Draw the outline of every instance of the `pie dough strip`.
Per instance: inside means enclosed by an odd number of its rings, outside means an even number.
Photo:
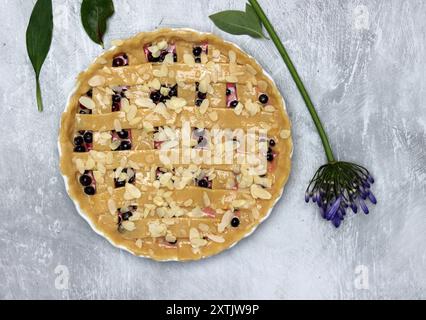
[[[209,207],[204,201],[204,194],[206,194],[211,204],[216,204],[215,209],[229,209],[232,205],[238,203],[234,200],[242,200],[246,201],[248,206],[251,196],[248,190],[236,190],[214,189],[199,188],[194,186],[188,186],[182,190],[170,190],[171,194],[171,198],[175,201],[177,205],[183,208],[192,208],[199,206],[200,208]],[[159,190],[152,187],[150,187],[145,190],[140,192],[142,193],[141,198],[132,200],[124,200],[124,188],[120,188],[114,189],[112,196],[107,192],[97,194],[91,197],[91,199],[96,208],[98,213],[104,212],[108,211],[108,199],[113,199],[114,202],[117,208],[126,207],[130,203],[139,207],[142,209],[144,204],[153,204],[152,195]],[[193,200],[187,207],[184,203],[189,199]],[[187,197],[190,193],[191,197]],[[217,205],[221,205],[218,208]]]
[[[160,167],[171,165],[174,167],[187,166],[196,163],[192,162],[187,164],[181,162],[184,151],[186,150],[180,149],[173,149],[169,150],[141,150],[119,151],[104,151],[100,152],[96,151],[92,151],[83,153],[73,153],[73,161],[82,163],[84,170],[96,170],[101,166],[108,170],[112,170],[119,167],[123,158],[126,158],[127,161],[131,161],[135,163],[140,167],[144,167],[156,165]],[[234,153],[234,158],[233,163],[223,163],[224,158],[217,164],[212,161],[208,168],[213,168],[216,170],[232,171],[238,162],[237,156],[250,156],[250,154],[238,154]],[[190,159],[192,161],[195,159],[204,159],[203,153],[209,154],[209,150],[193,149],[186,149],[189,151],[193,152]],[[165,163],[162,159],[164,155],[164,160],[169,159],[177,159],[176,163]],[[87,167],[87,161],[90,158],[94,159],[94,163],[90,163],[90,167]],[[99,161],[99,154],[102,154],[102,159],[110,159],[111,163],[106,160]],[[198,166],[203,167],[203,163],[201,161]],[[258,155],[253,155],[253,157],[260,156]],[[264,173],[259,172],[259,175]],[[79,167],[75,169],[78,171]]]
[[[150,218],[152,217],[133,221],[135,229],[131,231],[124,230],[121,235],[127,239],[140,239],[151,238],[164,239],[165,233],[167,231],[177,238],[182,239],[189,239],[190,228],[197,228],[202,238],[204,234],[214,234],[222,237],[227,235],[226,228],[223,233],[218,232],[218,228],[217,226],[221,221],[221,219],[205,218],[191,218],[187,217],[171,218]],[[239,216],[240,222],[238,228],[243,228],[252,223],[252,215],[248,210],[237,212],[235,216]],[[100,223],[105,224],[112,228],[118,226],[113,216],[109,214],[106,214],[99,217]],[[162,225],[160,228],[164,231],[159,233],[153,237],[149,229],[150,224]],[[230,225],[228,228],[232,228]],[[203,231],[204,228],[207,231]]]
[[[92,87],[104,86],[106,84],[110,86],[131,86],[145,83],[155,78],[159,79],[161,83],[173,84],[177,81],[187,82],[191,83],[198,82],[203,78],[208,75],[215,79],[220,83],[245,83],[255,81],[253,75],[248,72],[245,66],[240,65],[220,64],[214,64],[214,72],[205,65],[197,64],[193,66],[179,63],[169,64],[156,64],[146,63],[140,65],[115,68],[113,67],[105,67],[96,71],[88,83]]]
[[[122,129],[142,128],[148,125],[155,127],[163,126],[173,124],[180,125],[186,121],[190,122],[191,127],[199,127],[202,123],[204,128],[213,128],[218,126],[218,122],[210,119],[209,113],[214,111],[217,115],[217,119],[225,119],[221,124],[221,129],[247,129],[251,127],[256,128],[266,128],[270,127],[268,131],[274,132],[278,132],[279,128],[274,121],[274,113],[266,112],[261,112],[253,117],[246,117],[236,114],[233,109],[217,108],[207,110],[206,114],[201,114],[196,107],[185,107],[180,114],[169,113],[171,118],[166,119],[161,115],[153,112],[151,109],[138,109],[135,118],[141,118],[140,122],[129,122],[126,118],[126,112],[115,112],[103,114],[90,115],[80,114],[76,114],[75,130],[81,130],[104,131],[114,130],[114,121],[119,119]],[[288,129],[290,124],[287,124],[288,128],[280,128],[283,129]]]

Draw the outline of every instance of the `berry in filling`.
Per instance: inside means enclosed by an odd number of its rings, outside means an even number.
[[[124,86],[122,87],[117,87],[113,89],[114,93],[112,96],[112,109],[111,107],[112,112],[117,112],[121,110],[121,99],[125,97],[125,92],[126,92],[128,88]]]
[[[199,57],[200,56],[202,52],[202,48],[199,46],[197,46],[193,48],[193,54],[195,57]]]
[[[84,174],[80,176],[79,181],[82,186],[87,186],[91,185],[92,181],[92,177],[91,179],[90,175]]]
[[[86,152],[86,148],[82,145],[79,145],[74,148],[74,152],[83,153],[81,152]]]
[[[122,53],[118,55],[116,55],[113,59],[112,66],[115,67],[120,67],[127,66],[129,65],[129,61],[128,57],[126,53]]]
[[[96,191],[94,187],[90,186],[88,186],[84,188],[84,192],[88,195],[94,195]]]
[[[81,136],[76,136],[74,139],[74,145],[79,146],[77,145],[82,145],[84,142],[83,137]]]
[[[226,86],[226,101],[227,107],[235,108],[238,104],[238,98],[236,84],[234,83],[227,83]]]
[[[239,100],[234,100],[230,103],[229,107],[234,108],[236,108],[239,102],[237,101]]]
[[[264,104],[268,103],[269,99],[269,97],[265,94],[261,94],[258,99],[259,99],[259,101],[263,104]]]
[[[125,130],[124,129],[118,132],[116,131],[111,131],[112,138],[112,142],[120,141],[120,143],[115,151],[126,150],[131,150],[132,146],[132,140],[131,129]]]
[[[237,217],[233,217],[231,221],[231,226],[235,228],[239,226],[240,222],[239,218]]]
[[[174,85],[169,87],[164,85],[158,90],[151,91],[150,95],[150,99],[155,103],[163,102],[163,103],[170,99],[174,96],[177,97],[178,93],[177,84]]]
[[[124,187],[126,183],[129,183],[134,184],[135,182],[135,173],[134,169],[130,168],[124,168],[121,172],[121,174],[124,174],[124,177],[114,177],[114,181],[115,187],[116,188]],[[115,169],[114,172],[116,171]]]
[[[83,136],[84,142],[87,144],[91,144],[93,141],[93,136],[92,132],[88,131],[86,131]]]
[[[119,150],[130,150],[131,148],[132,147],[130,142],[128,141],[122,141],[120,145]]]
[[[200,188],[205,188],[212,189],[212,181],[206,176],[204,176],[204,177],[196,179],[195,178],[197,186],[202,187]]]
[[[79,178],[80,185],[81,184],[84,188],[84,193],[88,195],[94,195],[96,192],[96,182],[94,178],[93,172],[90,170],[86,170]]]
[[[204,129],[194,128],[192,130],[192,139],[193,139],[198,142],[197,143],[193,148],[200,149],[204,148],[207,146],[208,142],[207,135],[206,137],[206,132]]]
[[[202,44],[193,47],[193,54],[195,62],[196,63],[201,63],[201,54],[203,53],[207,55],[208,51],[208,44]]]
[[[128,221],[133,215],[133,211],[134,213],[137,209],[137,206],[133,205],[130,206],[125,208],[120,208],[117,210],[118,220],[118,231],[121,232],[125,232],[125,230],[122,226],[122,222],[124,221]]]
[[[76,136],[74,138],[74,146],[75,144],[74,152],[83,152],[90,151],[93,147],[93,136],[91,131],[88,131],[80,130]]]
[[[92,114],[92,110],[87,108],[80,103],[79,102],[78,113],[81,114]],[[92,98],[92,89],[90,89],[86,94],[86,96]]]
[[[199,82],[196,82],[196,90],[195,105],[200,107],[204,99],[206,99],[207,95],[207,93],[200,92],[199,89]]]
[[[147,44],[144,48],[144,52],[148,62],[163,62],[167,54],[172,53],[174,62],[177,62],[176,45],[172,44],[169,44],[167,48],[161,50],[156,52],[152,52],[148,49],[152,46]]]

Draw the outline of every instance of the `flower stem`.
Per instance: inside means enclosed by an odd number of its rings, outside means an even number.
[[[267,17],[265,13],[259,4],[257,0],[248,0],[259,17],[279,52],[285,63],[291,75],[297,86],[308,109],[316,127],[321,140],[329,163],[335,162],[332,150],[326,133],[319,117],[307,91],[301,79],[284,46]]]
[[[37,99],[38,111],[41,112],[43,111],[43,106],[41,90],[39,78],[37,75],[36,80],[36,95]]]

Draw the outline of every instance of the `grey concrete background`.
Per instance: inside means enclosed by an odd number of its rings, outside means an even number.
[[[272,43],[224,34],[214,27],[206,16],[217,11],[232,8],[243,8],[244,1],[147,0],[141,1],[115,0],[116,10],[105,39],[108,44],[112,39],[129,37],[140,31],[151,30],[160,26],[180,26],[215,32],[236,43],[256,58],[273,75],[288,103],[288,110],[292,120],[295,146],[293,172],[284,194],[270,218],[251,236],[229,251],[204,261],[189,263],[159,263],[134,257],[111,246],[107,241],[95,234],[77,213],[66,192],[58,167],[57,136],[60,116],[77,74],[101,53],[101,48],[91,42],[82,29],[79,14],[80,1],[54,0],[55,31],[51,51],[41,73],[45,110],[42,114],[36,111],[34,78],[25,47],[25,31],[34,1],[22,0],[1,0],[0,39],[1,58],[0,74],[2,146],[0,166],[0,298],[42,298],[65,299],[72,298],[215,299],[256,298],[283,299],[304,298],[347,299],[426,298],[426,214],[426,131],[425,85],[426,63],[426,1],[422,0],[336,0],[318,1],[310,0],[260,1],[281,35],[311,94],[327,127],[335,152],[340,159],[355,161],[368,167],[376,178],[375,192],[379,202],[370,215],[350,216],[338,231],[322,220],[313,206],[303,203],[304,189],[317,167],[325,160],[317,134],[301,99]]]

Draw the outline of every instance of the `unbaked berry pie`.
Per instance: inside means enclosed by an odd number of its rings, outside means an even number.
[[[159,260],[195,260],[218,253],[231,246],[250,233],[266,217],[281,194],[290,172],[292,145],[289,121],[282,98],[274,83],[254,60],[234,45],[214,35],[185,29],[163,29],[141,34],[127,40],[114,41],[114,47],[97,58],[90,67],[79,75],[76,87],[62,116],[60,132],[60,164],[68,192],[82,214],[97,232],[105,236],[110,242],[135,254]]]

